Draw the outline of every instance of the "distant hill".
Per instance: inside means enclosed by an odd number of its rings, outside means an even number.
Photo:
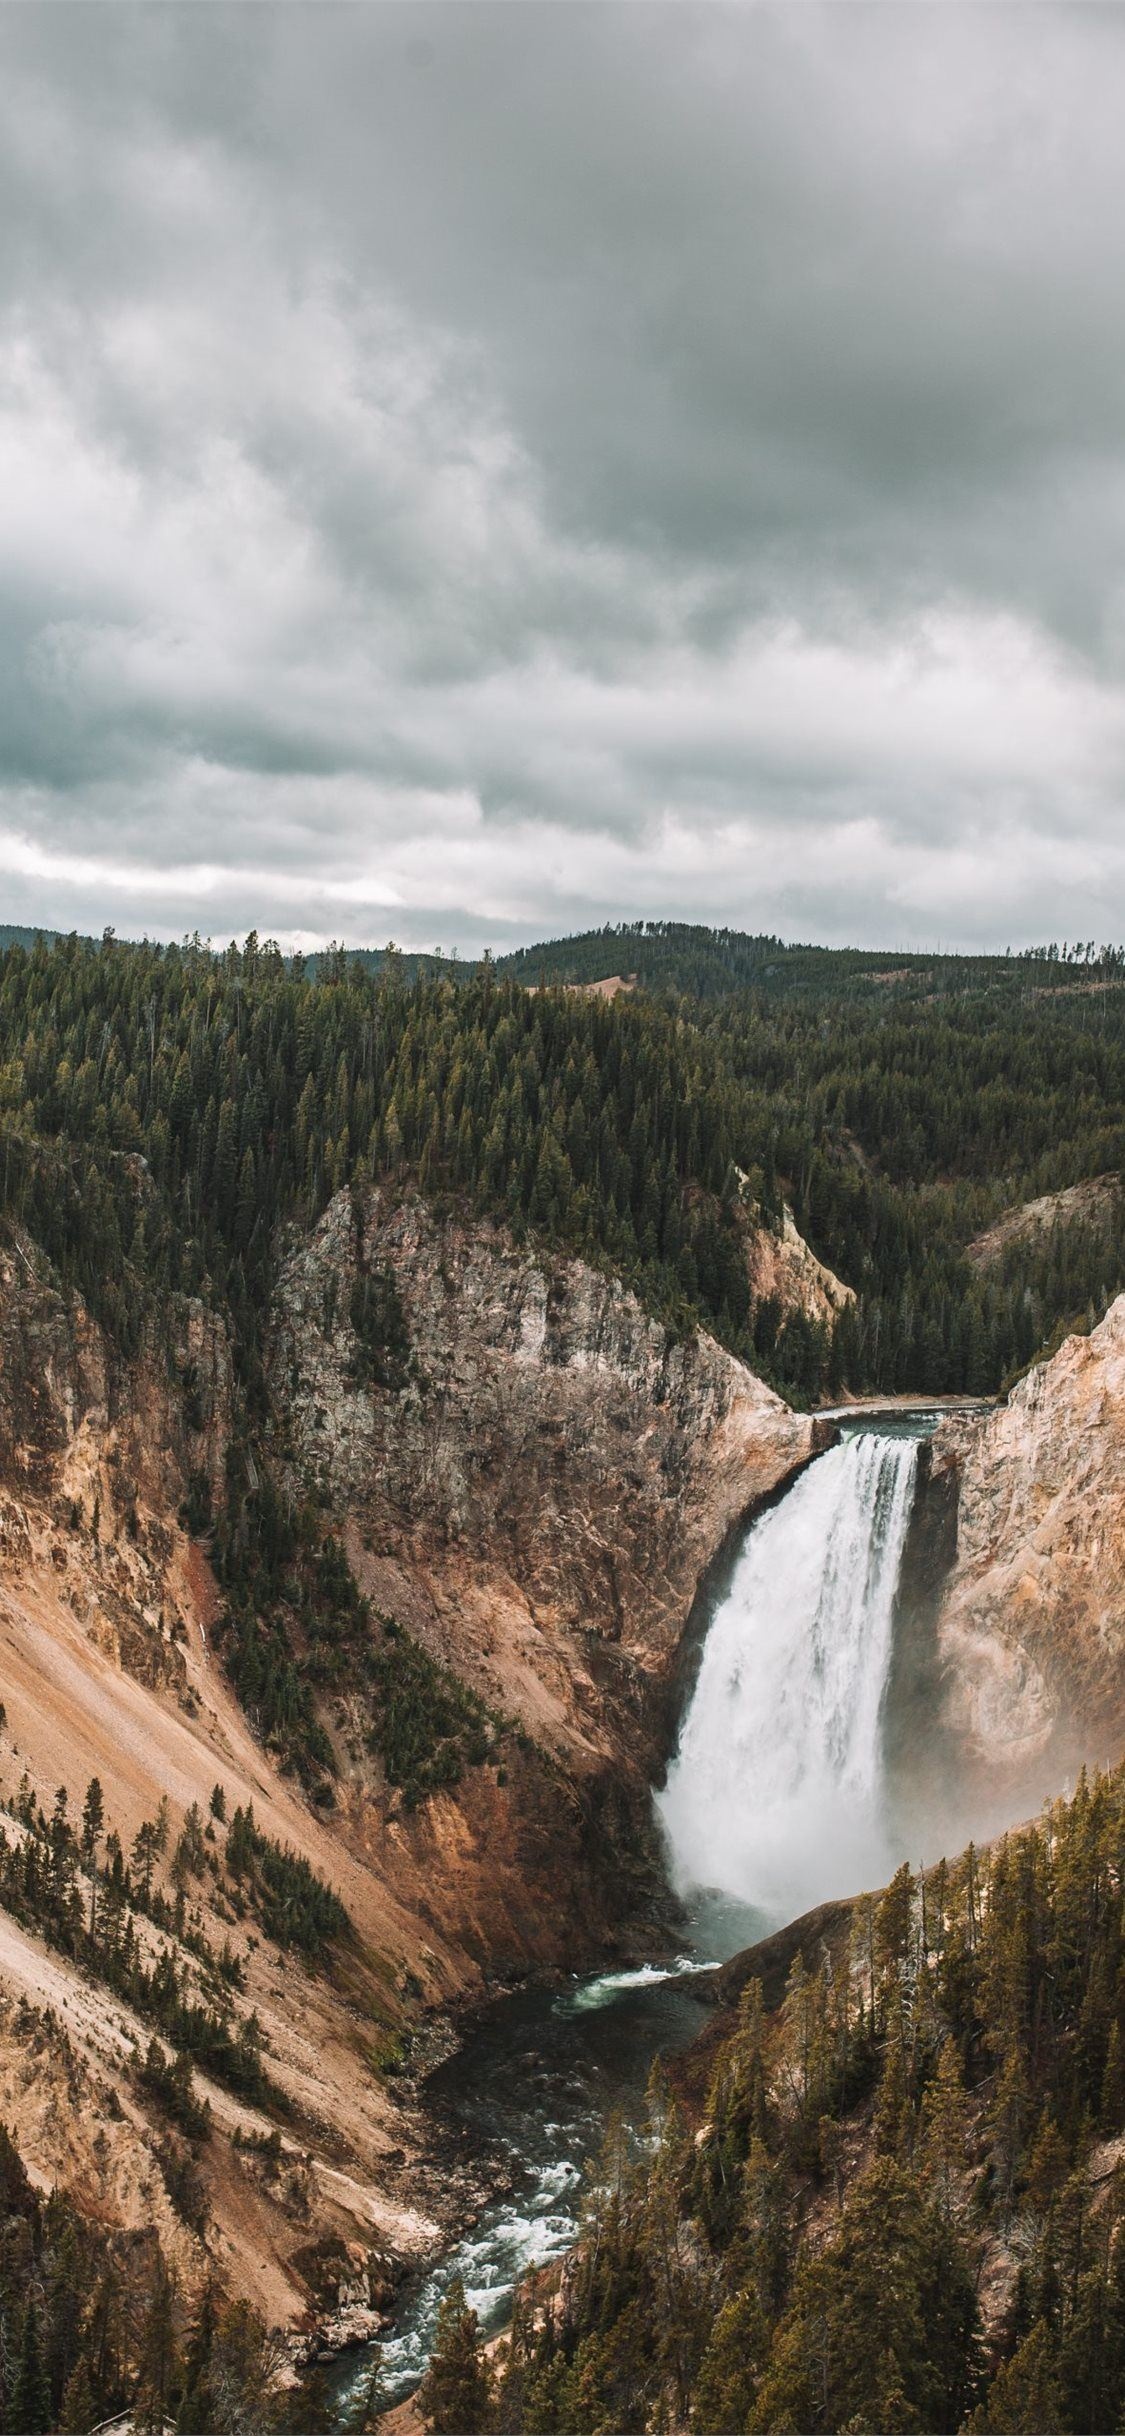
[[[1095,994],[1125,978],[1125,949],[1059,948],[1057,943],[1031,950],[994,955],[826,947],[721,927],[665,921],[632,921],[536,943],[492,959],[461,958],[387,946],[336,946],[284,958],[288,968],[313,980],[348,971],[376,980],[391,964],[400,979],[412,983],[442,978],[463,984],[477,978],[487,961],[497,976],[530,988],[572,986],[609,998],[626,989],[657,997],[689,997],[708,1004],[751,991],[765,997],[894,1005],[935,1003],[971,994],[1028,1004],[1043,995]],[[70,935],[57,929],[0,924],[0,952],[56,942]],[[97,946],[98,940],[79,934],[80,945]]]
[[[0,954],[15,946],[30,950],[40,941],[52,945],[62,934],[58,930],[38,928],[18,925],[0,924]]]
[[[475,963],[460,964],[454,959],[446,960],[431,953],[399,951],[389,945],[381,948],[333,948],[285,958],[286,963],[303,971],[310,978],[320,977],[340,964],[361,969],[368,976],[379,976],[391,958],[401,976],[413,980],[447,970],[454,976],[471,974],[478,969]],[[0,955],[15,947],[29,952],[39,943],[49,946],[74,935],[82,947],[98,947],[100,939],[91,934],[71,933],[55,928],[0,923]],[[180,942],[120,940],[118,945],[178,950]],[[225,943],[212,943],[210,948],[217,958],[228,952]]]
[[[748,934],[732,929],[668,922],[625,923],[537,944],[497,959],[496,972],[531,986],[556,984],[589,986],[619,976],[650,992],[683,994],[708,1001],[750,989],[772,995],[879,998],[941,997],[984,989],[1021,993],[1046,986],[1065,989],[1097,985],[1107,966],[1054,946],[1015,955],[941,954],[926,951],[838,948],[784,942],[774,934]],[[1112,950],[1112,975],[1119,979],[1123,958]]]
[[[404,979],[431,978],[445,971],[453,979],[469,977],[479,969],[475,961],[462,962],[431,953],[400,950],[390,944],[381,948],[332,947],[287,959],[290,964],[297,967],[310,977],[321,977],[342,964],[348,968],[357,968],[367,976],[378,977],[391,961]]]

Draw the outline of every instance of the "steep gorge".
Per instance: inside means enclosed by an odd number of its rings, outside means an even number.
[[[281,1269],[270,1361],[276,1407],[285,1407],[291,1477],[317,1478],[345,1537],[356,1577],[376,1611],[395,1617],[517,1727],[515,1799],[467,1775],[453,1804],[434,1802],[412,1820],[397,1810],[391,1875],[412,1867],[418,1898],[444,1937],[464,1943],[474,1923],[491,1960],[574,1962],[591,1930],[603,1937],[660,1878],[647,1795],[659,1749],[664,1695],[701,1576],[734,1524],[810,1454],[817,1431],[704,1334],[674,1339],[613,1279],[576,1260],[547,1265],[515,1249],[495,1227],[437,1218],[418,1197],[392,1202],[373,1192],[361,1210],[342,1194]],[[408,1347],[400,1386],[385,1389],[358,1382],[357,1339],[347,1317],[359,1274],[393,1274]],[[573,1912],[559,1911],[558,1885],[573,1887]],[[340,1732],[360,1724],[341,1702]],[[527,1741],[548,1761],[528,1765]]]
[[[269,1337],[270,1464],[295,1493],[311,1474],[372,1604],[477,1688],[503,1719],[502,1763],[466,1767],[459,1781],[411,1809],[363,1749],[360,1695],[349,1689],[324,1712],[340,1766],[332,1808],[313,1808],[255,1737],[216,1659],[219,1594],[203,1545],[182,1520],[201,1480],[221,1500],[233,1422],[232,1365],[224,1333],[203,1302],[176,1304],[165,1335],[124,1366],[24,1234],[12,1233],[0,1267],[0,1795],[51,1806],[65,1784],[73,1818],[93,1775],[125,1849],[167,1796],[172,1845],[193,1803],[205,1818],[213,1785],[339,1892],[356,1927],[358,1953],[314,1974],[241,1917],[217,1840],[188,1898],[203,1935],[232,1949],[245,1986],[235,2015],[260,2018],[269,2070],[292,2110],[276,2165],[256,2161],[270,2120],[200,2074],[214,2126],[199,2162],[210,2220],[205,2241],[176,2215],[156,2161],[165,2130],[136,2084],[148,2029],[28,1929],[0,1916],[0,2086],[29,2167],[42,2183],[75,2182],[108,2225],[157,2221],[189,2289],[211,2260],[275,2322],[342,2309],[353,2332],[376,2323],[397,2267],[465,2205],[463,2173],[418,2167],[423,2138],[406,2085],[390,2077],[403,2031],[502,1974],[598,1954],[640,1934],[661,1890],[647,1795],[666,1679],[701,1574],[732,1523],[808,1455],[814,1429],[706,1337],[675,1340],[615,1283],[575,1261],[548,1268],[495,1231],[436,1216],[418,1198],[357,1208],[341,1193],[312,1237],[289,1246]],[[359,1267],[393,1272],[410,1345],[401,1380],[359,1380],[351,1295]]]
[[[245,1980],[237,2011],[259,2014],[269,2070],[293,2110],[272,2165],[251,2144],[272,2134],[270,2118],[199,2074],[215,2120],[200,2162],[210,2218],[204,2239],[179,2216],[157,2159],[166,2131],[136,2083],[148,2029],[29,1930],[0,1914],[0,2099],[40,2184],[71,2183],[101,2222],[128,2228],[154,2221],[189,2289],[212,2262],[274,2322],[335,2319],[337,2335],[375,2327],[401,2267],[471,2203],[472,2175],[425,2158],[426,2135],[397,2064],[403,2034],[507,1976],[641,1952],[655,1934],[664,1889],[649,1800],[686,1628],[701,1581],[737,1524],[806,1462],[824,1436],[705,1334],[672,1335],[611,1277],[576,1259],[544,1260],[489,1223],[373,1189],[336,1195],[315,1230],[285,1245],[266,1340],[270,1417],[262,1455],[287,1496],[315,1487],[326,1531],[338,1533],[370,1604],[470,1686],[502,1723],[491,1757],[412,1806],[365,1745],[362,1686],[333,1690],[323,1711],[339,1769],[331,1807],[313,1806],[257,1738],[227,1683],[214,1638],[221,1601],[205,1547],[183,1521],[202,1480],[216,1507],[224,1495],[236,1400],[228,1338],[203,1300],[175,1302],[164,1335],[124,1366],[27,1237],[12,1230],[0,1263],[0,1793],[14,1801],[25,1773],[45,1813],[65,1783],[73,1816],[94,1774],[125,1847],[168,1796],[173,1842],[193,1802],[205,1816],[214,1784],[340,1893],[358,1933],[357,1957],[314,1974],[231,1908],[230,1879],[209,1867],[191,1889],[192,1908],[215,1945],[228,1938]],[[1073,1755],[1115,1756],[1122,1723],[1119,1659],[1125,1563],[1125,1300],[1090,1338],[1070,1341],[993,1413],[945,1420],[933,1442],[917,1531],[930,1531],[929,1624],[946,1740],[995,1779],[1007,1816],[1030,1760],[1051,1785]],[[391,1280],[400,1342],[387,1362],[364,1360],[362,1286]]]

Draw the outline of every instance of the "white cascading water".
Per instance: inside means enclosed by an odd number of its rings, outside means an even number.
[[[891,1661],[894,1602],[912,1504],[918,1439],[860,1431],[818,1458],[779,1503],[753,1525],[707,1634],[698,1678],[665,1788],[656,1798],[680,1893],[718,1891],[780,1923],[824,1898],[881,1882],[892,1865],[882,1804],[882,1714]]]

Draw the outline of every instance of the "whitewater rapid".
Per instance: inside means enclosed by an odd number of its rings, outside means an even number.
[[[919,1440],[865,1430],[846,1438],[811,1465],[784,1498],[753,1525],[707,1634],[696,1684],[664,1790],[656,1798],[677,1889],[687,1898],[710,1891],[747,1905],[778,1924],[828,1897],[881,1882],[894,1864],[884,1808],[883,1715],[891,1664],[895,1598],[914,1494]]]
[[[504,1999],[477,2018],[468,2046],[437,2069],[428,2086],[429,2108],[470,2156],[507,2164],[506,2188],[400,2301],[393,2328],[379,2345],[381,2390],[390,2403],[414,2390],[427,2365],[441,2303],[456,2274],[487,2335],[498,2333],[509,2321],[514,2290],[524,2275],[563,2256],[579,2237],[582,2185],[610,2114],[618,2110],[630,2123],[640,2121],[648,2071],[657,2052],[673,2052],[697,2036],[711,2015],[704,1993],[709,1966],[689,1953],[664,1962],[609,1971],[553,1991],[532,1988]],[[372,2354],[367,2351],[340,2367],[340,2402],[353,2404],[371,2376]]]

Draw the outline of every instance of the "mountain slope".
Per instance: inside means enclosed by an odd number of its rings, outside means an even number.
[[[1044,1822],[916,1878],[905,1865],[881,1895],[824,1910],[740,1958],[723,1977],[742,1994],[705,2036],[707,2076],[700,2104],[696,2058],[676,2070],[687,2118],[659,2078],[651,2087],[647,2143],[633,2154],[611,2129],[595,2173],[577,2253],[527,2291],[501,2359],[501,2419],[514,2426],[689,2426],[707,2436],[785,2429],[1097,2430],[1118,2424],[1125,2383],[1125,1950],[1122,1938],[1124,1775],[1120,1769],[1053,1804]],[[783,1990],[776,1970],[783,1943],[794,1958]]]

